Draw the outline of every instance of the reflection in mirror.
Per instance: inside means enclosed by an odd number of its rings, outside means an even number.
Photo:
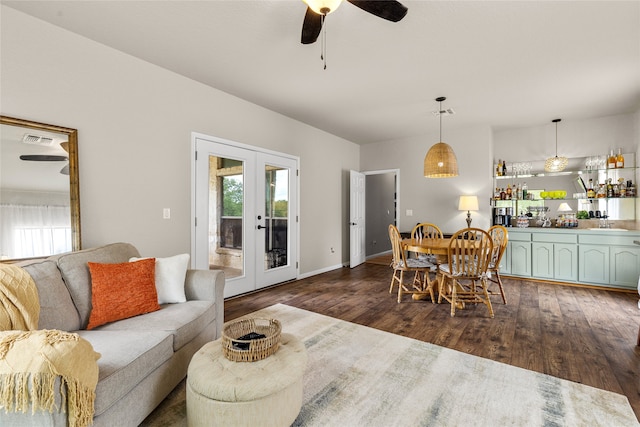
[[[80,214],[77,153],[77,130],[63,127],[0,116],[0,261],[39,257],[80,249]]]

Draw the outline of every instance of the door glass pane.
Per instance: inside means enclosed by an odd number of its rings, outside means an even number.
[[[267,165],[265,169],[265,218],[266,222],[265,239],[265,270],[267,270],[288,265],[289,225],[289,169]]]
[[[244,250],[243,246],[244,210],[244,166],[242,161],[213,156],[209,156],[209,269],[223,269],[226,278],[244,276]]]

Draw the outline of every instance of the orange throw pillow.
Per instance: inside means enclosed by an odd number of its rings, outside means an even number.
[[[155,258],[150,258],[138,261],[119,264],[105,264],[88,262],[92,285],[92,308],[87,328],[89,330],[107,323],[155,311],[160,309],[155,284]]]

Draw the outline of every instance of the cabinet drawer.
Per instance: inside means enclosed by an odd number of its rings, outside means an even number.
[[[594,244],[611,245],[634,246],[634,240],[640,239],[640,236],[635,233],[629,235],[605,235],[585,234],[579,235],[579,244]]]
[[[532,235],[532,242],[540,242],[563,243],[577,243],[577,234],[557,233],[536,233]]]
[[[521,232],[509,232],[508,235],[509,241],[517,241],[530,242],[531,240],[531,233]]]

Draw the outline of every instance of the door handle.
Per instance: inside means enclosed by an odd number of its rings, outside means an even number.
[[[257,228],[259,230],[264,228],[265,229],[268,227],[264,226],[258,225]]]

